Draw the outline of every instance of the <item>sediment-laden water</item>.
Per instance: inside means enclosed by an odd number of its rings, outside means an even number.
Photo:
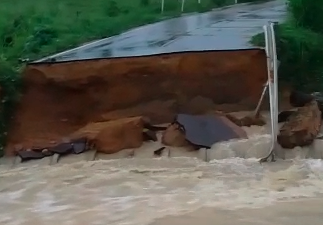
[[[208,153],[208,162],[192,157],[150,158],[123,158],[111,160],[84,161],[50,166],[44,166],[28,164],[26,167],[10,168],[4,165],[0,166],[0,224],[13,225],[34,225],[45,224],[78,225],[82,224],[91,225],[120,225],[171,224],[176,224],[179,220],[166,220],[175,215],[182,215],[183,219],[191,214],[192,220],[184,220],[186,224],[194,221],[194,216],[206,214],[203,218],[204,224],[213,223],[216,214],[218,219],[226,215],[224,210],[233,210],[238,213],[250,208],[265,209],[274,206],[280,202],[307,198],[320,197],[323,193],[323,164],[321,159],[307,159],[302,152],[320,152],[320,143],[315,143],[315,148],[288,150],[294,152],[288,160],[279,160],[275,163],[259,164],[256,158],[263,157],[268,151],[270,134],[267,127],[253,127],[247,129],[250,137],[248,140],[233,140],[226,143],[216,144]],[[145,151],[149,152],[149,144],[145,144]],[[217,224],[231,224],[223,222],[217,220]],[[210,209],[217,209],[215,213],[211,213]],[[253,215],[241,213],[243,215]]]

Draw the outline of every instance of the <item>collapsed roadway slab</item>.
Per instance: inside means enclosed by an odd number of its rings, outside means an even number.
[[[245,29],[246,33],[236,31],[245,37],[239,42],[240,50],[233,40],[231,48],[228,44],[225,50],[217,45],[208,47],[214,50],[206,50],[198,44],[203,42],[194,41],[185,47],[191,47],[196,51],[187,51],[180,48],[175,50],[184,50],[173,52],[153,54],[154,48],[147,54],[140,52],[141,56],[125,56],[118,54],[107,57],[80,55],[78,51],[95,53],[94,49],[100,49],[99,43],[95,43],[62,53],[57,54],[55,62],[49,62],[45,59],[28,64],[24,72],[24,91],[10,130],[6,154],[11,156],[13,147],[16,143],[27,148],[47,146],[62,139],[90,122],[106,120],[130,116],[148,116],[154,124],[168,122],[179,112],[185,113],[200,114],[212,110],[220,110],[229,112],[254,109],[260,96],[267,79],[267,65],[265,49],[251,47],[246,37],[262,31],[262,26],[270,20],[280,20],[284,12],[284,3],[278,1],[257,5],[243,5],[240,11],[238,6],[201,15],[203,17],[218,15],[225,15],[227,9],[227,19],[210,20],[201,27],[200,31],[209,31],[212,37],[212,27],[223,31],[225,35],[216,41],[225,40],[231,32],[237,29],[233,26],[215,28],[217,24],[223,22],[230,22],[229,18],[238,19],[246,15],[245,10],[253,10],[253,13],[262,15],[261,19],[251,17],[243,21],[250,25]],[[149,33],[157,28],[153,25],[145,31]],[[65,57],[71,53],[79,56],[72,58]],[[199,29],[189,29],[191,35]],[[178,38],[185,38],[185,35],[179,35]],[[130,38],[134,40],[140,36]],[[248,31],[254,26],[251,33]],[[272,18],[272,12],[276,12]],[[119,39],[115,36],[113,40]]]

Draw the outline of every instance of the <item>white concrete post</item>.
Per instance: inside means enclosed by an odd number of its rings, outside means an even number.
[[[164,11],[164,0],[161,0],[161,13],[165,12]]]
[[[261,159],[261,161],[264,160],[275,153],[275,148],[277,144],[278,124],[278,77],[277,73],[278,69],[275,37],[273,23],[263,26],[264,31],[265,35],[266,46],[267,64],[268,79],[270,102],[271,127],[271,135],[272,135],[271,139],[270,154],[266,157]]]
[[[182,13],[184,10],[184,8],[185,0],[182,0],[181,11]]]

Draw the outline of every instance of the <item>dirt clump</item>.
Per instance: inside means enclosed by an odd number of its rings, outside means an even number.
[[[144,119],[141,117],[134,117],[130,118],[124,118],[111,121],[91,123],[72,134],[72,138],[86,138],[92,142],[98,152],[109,154],[115,153],[121,150],[129,148],[137,148],[141,146],[143,142]]]
[[[189,144],[185,136],[185,132],[182,130],[180,125],[176,123],[174,123],[168,126],[168,127],[164,132],[162,138],[162,142],[164,145],[176,147],[181,147],[188,146]]]
[[[318,106],[317,101],[313,100],[301,107],[291,115],[290,115],[288,119],[281,128],[277,138],[278,142],[283,148],[287,148],[289,149],[293,148],[297,146],[304,146],[312,144],[312,143],[318,134],[319,133],[322,120],[321,117],[321,112]]]

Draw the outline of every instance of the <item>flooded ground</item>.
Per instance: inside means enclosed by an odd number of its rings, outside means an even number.
[[[267,207],[254,209],[224,210],[217,208],[203,208],[182,216],[169,217],[155,221],[152,225],[165,225],[163,224],[171,225],[204,224],[209,224],[230,225],[234,224],[245,225],[269,225],[273,224],[282,225],[303,225],[308,223],[317,225],[322,224],[323,217],[322,212],[323,203],[322,199],[313,199],[309,200],[297,200],[285,202],[281,202]]]
[[[316,225],[322,224],[323,214],[323,165],[322,160],[323,140],[316,140],[312,146],[290,150],[278,149],[280,158],[276,163],[259,164],[257,159],[266,155],[269,149],[270,131],[268,126],[245,128],[249,135],[248,140],[233,140],[215,145],[210,149],[191,152],[178,148],[168,148],[170,154],[159,158],[153,158],[153,151],[160,147],[160,143],[145,143],[140,149],[136,149],[134,157],[128,158],[130,149],[111,155],[99,155],[95,161],[86,161],[87,155],[63,157],[58,164],[49,166],[47,159],[11,166],[12,159],[1,159],[0,172],[0,224],[13,225],[50,225],[54,224],[69,225],[182,225],[208,224],[227,225],[235,224],[246,225],[259,224],[302,225],[309,223]],[[281,20],[285,14],[285,1],[275,1],[254,5],[235,6],[213,12],[170,20],[136,29],[118,36],[92,43],[79,48],[55,55],[58,61],[91,58],[138,55],[157,53],[170,51],[216,49],[249,48],[248,41],[253,34],[262,31],[262,26],[270,20]]]
[[[3,164],[0,169],[0,224],[17,225],[59,224],[66,225],[92,224],[113,225],[121,224],[134,225],[152,224],[157,225],[211,223],[224,224],[270,224],[268,223],[303,225],[311,216],[311,224],[321,224],[323,200],[319,200],[323,193],[323,165],[321,157],[323,142],[318,140],[309,148],[296,148],[292,150],[279,150],[280,154],[285,156],[287,160],[279,160],[274,163],[259,164],[257,159],[267,154],[269,146],[270,130],[268,126],[245,128],[249,135],[249,140],[234,140],[214,145],[211,149],[192,152],[177,148],[170,148],[170,157],[153,158],[153,151],[161,144],[156,142],[145,143],[142,148],[137,149],[133,158],[128,158],[121,154],[99,156],[95,161],[85,161],[73,156],[64,158],[56,165],[37,165],[38,161],[18,165],[14,168]]]

